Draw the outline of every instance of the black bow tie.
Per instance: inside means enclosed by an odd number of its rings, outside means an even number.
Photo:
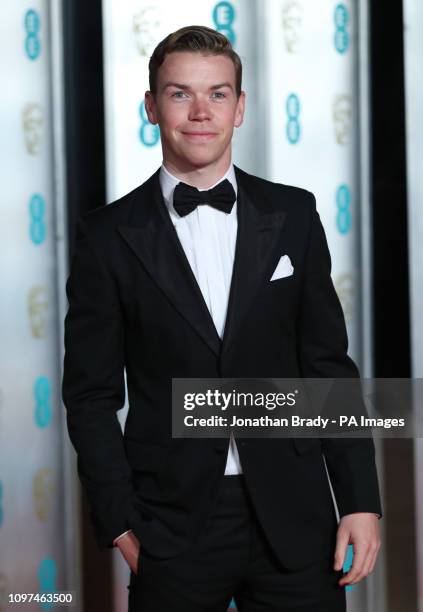
[[[182,217],[192,212],[199,205],[207,204],[217,209],[227,213],[231,212],[234,203],[236,199],[236,195],[233,187],[229,180],[225,179],[211,189],[200,191],[197,188],[181,182],[176,185],[173,196],[173,205],[178,215]]]

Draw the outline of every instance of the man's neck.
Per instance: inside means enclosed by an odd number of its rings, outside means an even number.
[[[207,189],[218,182],[227,172],[231,165],[232,161],[226,159],[223,164],[219,159],[219,164],[193,168],[191,167],[182,167],[171,162],[171,161],[164,159],[163,164],[168,172],[183,182],[199,189]]]

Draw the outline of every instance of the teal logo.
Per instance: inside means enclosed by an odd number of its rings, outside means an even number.
[[[36,60],[39,56],[41,52],[41,43],[39,37],[40,25],[40,18],[38,13],[34,9],[30,9],[25,13],[24,20],[24,24],[26,35],[24,46],[27,57],[31,60]]]
[[[337,228],[340,233],[345,235],[350,231],[352,223],[350,205],[351,207],[351,193],[349,188],[347,184],[343,184],[338,187],[336,194],[336,208],[337,206],[336,222]]]
[[[144,101],[143,100],[139,107],[139,115],[141,119],[141,126],[139,132],[139,136],[141,141],[143,145],[147,147],[151,147],[157,144],[160,138],[160,130],[158,125],[154,125],[149,122],[146,112],[145,107]]]
[[[354,553],[353,552],[353,545],[348,545],[347,548],[346,556],[344,562],[343,568],[342,568],[344,573],[346,573],[350,570],[352,566]],[[348,585],[344,587],[346,591],[353,589],[355,585]]]
[[[52,593],[56,592],[56,587],[55,583],[57,574],[56,564],[54,560],[49,558],[45,558],[41,560],[38,570],[38,574],[39,588],[40,593]],[[39,605],[44,609],[55,607],[53,602],[44,602]]]
[[[30,237],[33,243],[38,245],[44,242],[46,234],[46,226],[44,218],[45,212],[45,202],[43,197],[39,194],[35,194],[30,198],[29,205],[30,226],[29,231]]]
[[[51,389],[49,379],[45,376],[41,376],[36,379],[33,387],[33,391],[35,402],[35,407],[34,416],[37,426],[42,429],[46,427],[50,424],[52,418],[51,395]]]
[[[300,106],[300,101],[298,95],[292,92],[287,98],[286,103],[287,122],[286,129],[286,134],[289,144],[297,144],[300,139],[301,133],[301,128],[299,119],[301,107]]]
[[[221,1],[214,6],[212,16],[213,22],[216,30],[226,36],[233,46],[236,44],[236,35],[233,27],[233,23],[235,19],[235,10],[233,4],[227,1]]]
[[[348,9],[344,3],[340,3],[335,7],[334,16],[335,29],[334,42],[335,48],[340,54],[344,54],[348,50],[350,42],[350,36],[348,31],[349,17],[349,13]]]

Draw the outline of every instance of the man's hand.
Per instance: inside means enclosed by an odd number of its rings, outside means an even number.
[[[379,549],[381,545],[379,531],[379,520],[377,515],[373,513],[354,513],[343,516],[340,521],[338,529],[334,563],[334,569],[337,571],[341,570],[344,562],[348,544],[352,544],[354,552],[352,567],[339,581],[340,586],[355,584],[359,582],[373,571]]]
[[[137,574],[138,561],[138,557],[140,553],[140,545],[139,541],[132,531],[131,531],[119,538],[116,544],[130,568],[133,573]]]

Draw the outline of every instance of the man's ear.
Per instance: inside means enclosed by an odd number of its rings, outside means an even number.
[[[148,90],[145,94],[144,104],[148,119],[151,124],[156,125],[158,122],[156,111],[156,107],[155,100],[154,96],[152,92]]]
[[[241,91],[237,103],[237,109],[236,107],[234,126],[238,128],[239,127],[240,127],[243,122],[245,107],[246,96],[245,91]]]

